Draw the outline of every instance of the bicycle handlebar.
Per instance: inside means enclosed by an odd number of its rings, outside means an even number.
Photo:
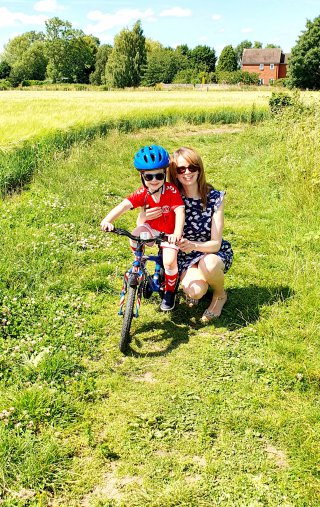
[[[129,231],[119,228],[114,228],[111,232],[115,233],[122,236],[126,236],[132,240],[144,244],[152,242],[154,242],[158,245],[160,245],[160,243],[168,241],[168,237],[165,233],[161,232],[159,236],[154,238],[143,239],[130,233]]]

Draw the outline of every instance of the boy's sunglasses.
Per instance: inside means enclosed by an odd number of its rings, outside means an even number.
[[[187,165],[189,166],[184,166],[176,167],[177,174],[184,174],[186,171],[188,169],[190,173],[194,173],[200,170],[198,166],[191,165]]]
[[[151,180],[155,179],[159,181],[163,181],[165,178],[165,174],[164,172],[160,172],[158,173],[153,174],[143,173],[142,175],[144,179],[144,180],[149,181],[153,181]]]

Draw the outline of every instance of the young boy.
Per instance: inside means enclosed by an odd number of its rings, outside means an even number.
[[[175,291],[178,280],[177,251],[179,250],[175,243],[181,239],[183,231],[185,214],[184,209],[184,203],[178,190],[173,184],[165,182],[166,178],[166,171],[170,161],[169,154],[161,145],[144,146],[134,156],[134,166],[140,173],[143,186],[131,194],[108,213],[101,223],[101,229],[105,231],[113,231],[113,222],[128,210],[140,207],[146,208],[161,207],[161,216],[148,220],[134,230],[133,234],[139,236],[141,232],[149,232],[150,238],[158,236],[160,232],[165,232],[169,237],[169,241],[162,244],[163,252],[163,261],[165,272],[165,294],[160,307],[162,311],[168,311],[173,309],[175,305]],[[135,245],[131,243],[133,250]]]

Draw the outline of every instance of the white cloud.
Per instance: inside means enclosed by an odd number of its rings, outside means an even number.
[[[19,12],[13,12],[9,11],[6,7],[0,7],[0,27],[5,27],[14,26],[18,24],[27,25],[43,25],[48,16],[40,15],[29,15]]]
[[[94,23],[88,25],[85,30],[86,33],[102,33],[113,28],[125,26],[132,22],[134,22],[138,20],[153,21],[155,20],[154,15],[152,9],[147,9],[143,11],[136,9],[122,9],[113,14],[109,13],[105,14],[98,10],[88,12],[87,18]]]
[[[213,16],[212,14],[212,20],[215,21],[219,21],[222,17],[222,16],[218,14],[214,14]]]
[[[199,39],[200,42],[206,42],[208,39],[208,37],[206,36],[200,36]]]
[[[160,14],[161,17],[189,17],[193,14],[192,13],[191,9],[185,9],[178,7],[173,7],[173,8],[162,11]]]
[[[250,28],[244,28],[240,30],[242,34],[243,33],[250,33],[254,31]]]
[[[63,10],[66,8],[56,2],[58,1],[56,0],[40,0],[39,2],[35,3],[33,7],[35,11],[44,12],[48,12],[52,13],[57,11],[59,10]]]

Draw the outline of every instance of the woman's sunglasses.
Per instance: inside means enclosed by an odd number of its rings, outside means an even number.
[[[177,174],[184,174],[186,171],[188,169],[190,173],[194,173],[198,171],[199,169],[199,167],[198,166],[190,165],[188,166],[184,166],[176,167]]]
[[[153,174],[143,173],[142,175],[144,179],[144,180],[148,181],[152,181],[154,179],[159,181],[163,181],[165,178],[165,173],[161,172]]]

